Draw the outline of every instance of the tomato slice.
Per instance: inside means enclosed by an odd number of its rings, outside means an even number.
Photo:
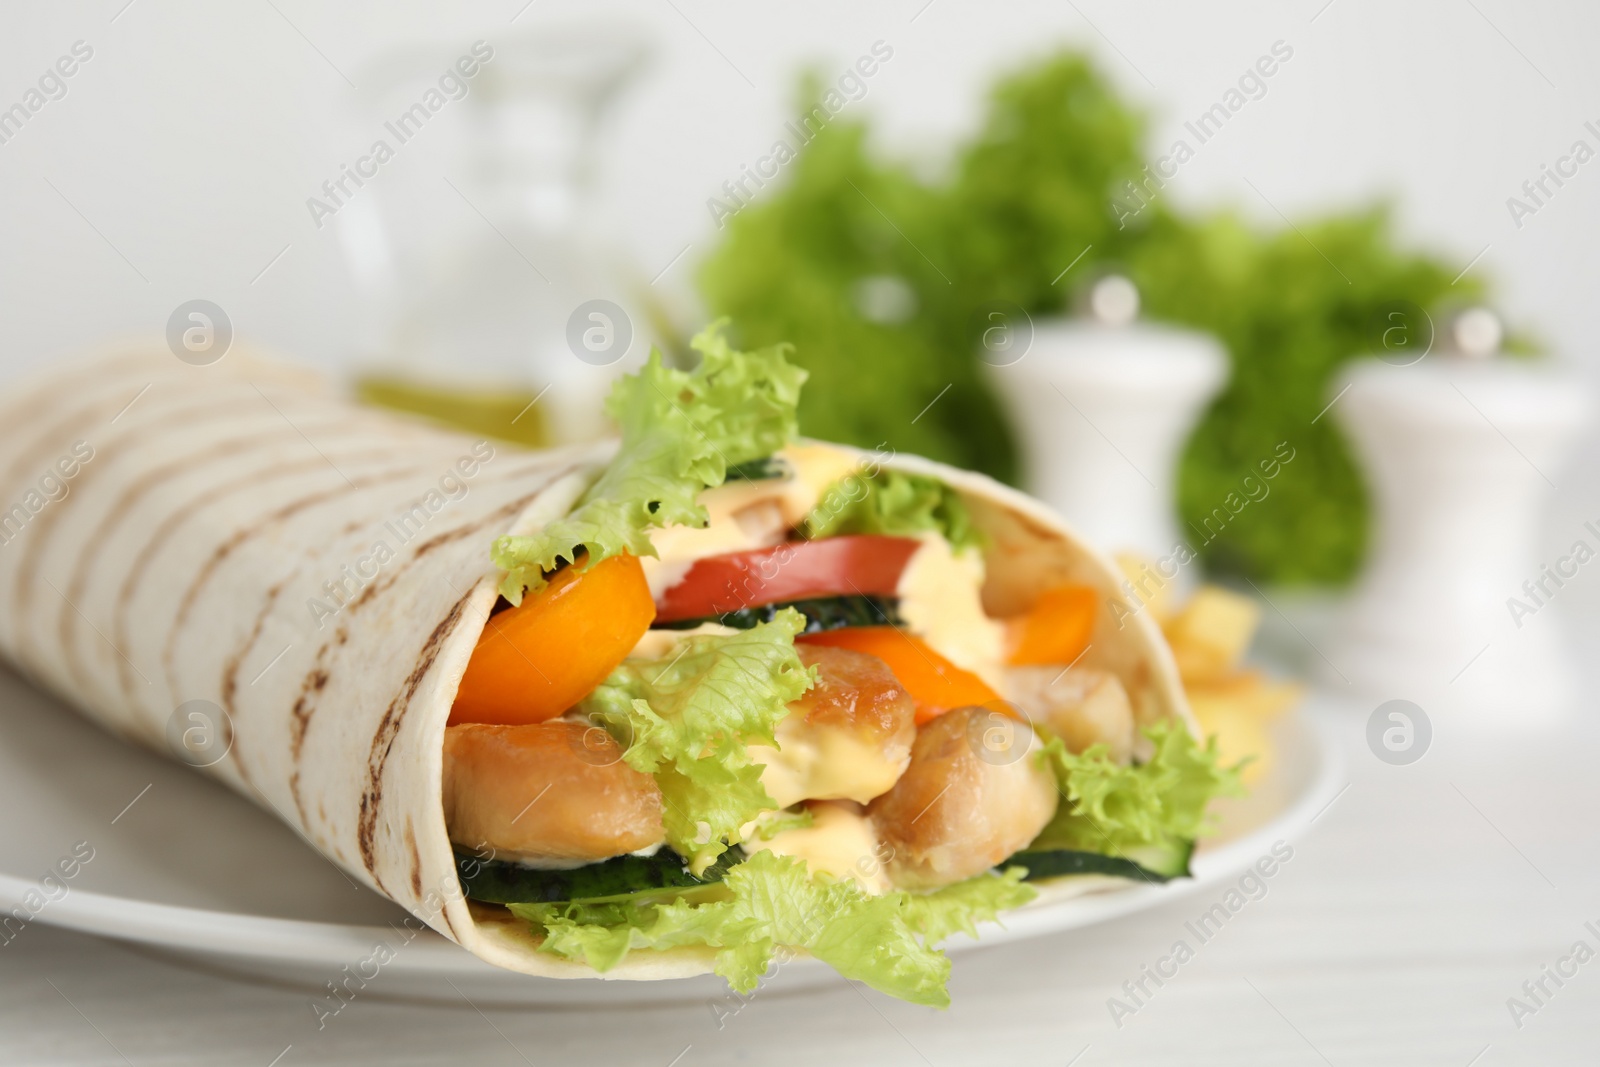
[[[1004,707],[998,695],[977,675],[954,664],[934,650],[924,641],[893,626],[853,627],[802,635],[795,640],[799,643],[843,648],[875,656],[884,661],[916,703],[916,723],[921,725],[953,708],[969,706]]]
[[[921,544],[917,539],[874,535],[849,535],[809,541],[791,542],[769,548],[712,556],[696,561],[680,581],[665,591],[657,601],[657,622],[672,622],[719,615],[743,609],[788,601],[833,596],[863,595],[894,596],[906,564]]]

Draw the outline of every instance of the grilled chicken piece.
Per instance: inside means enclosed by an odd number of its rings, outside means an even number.
[[[662,796],[653,778],[621,762],[622,750],[604,729],[560,719],[532,725],[460,724],[447,728],[444,747],[444,810],[451,841],[481,853],[491,849],[494,858],[551,867],[574,867],[663,843]]]
[[[888,852],[877,839],[875,829],[858,804],[839,801],[819,801],[805,805],[813,818],[812,825],[783,831],[768,839],[754,838],[743,843],[747,853],[769,850],[779,855],[797,857],[804,860],[813,875],[822,874],[834,879],[852,879],[866,893],[876,895],[893,889],[883,864]]]
[[[789,704],[789,712],[775,727],[778,749],[753,744],[749,749],[752,759],[767,766],[761,780],[780,808],[808,799],[841,799],[864,803],[890,789],[908,765],[916,730],[914,701],[881,658],[845,649],[799,644],[795,647],[805,665],[819,667],[819,680],[801,698]]]
[[[873,801],[868,810],[884,844],[894,851],[888,867],[896,887],[927,890],[954,883],[988,870],[1031,842],[1054,815],[1058,798],[1053,776],[1036,756],[1039,744],[1029,725],[980,706],[952,710],[926,723],[918,732],[907,770],[887,793]]]
[[[1008,688],[1016,703],[1029,718],[1061,737],[1069,752],[1080,753],[1096,742],[1105,744],[1112,758],[1123,765],[1130,761],[1136,740],[1135,717],[1127,692],[1117,678],[1104,671],[1074,668],[1063,671],[1053,666],[1015,667],[1007,671]]]

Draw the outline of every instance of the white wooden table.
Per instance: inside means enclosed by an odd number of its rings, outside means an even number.
[[[1581,940],[1600,951],[1586,920],[1600,928],[1600,779],[1594,772],[1600,725],[1583,720],[1552,737],[1491,738],[1469,735],[1436,715],[1433,748],[1408,768],[1383,765],[1365,747],[1365,708],[1353,708],[1341,727],[1351,784],[1300,840],[1261,898],[1246,905],[1203,945],[1186,925],[1222,898],[1218,889],[1094,928],[958,957],[948,1012],[903,1005],[844,982],[820,992],[755,997],[732,1015],[705,1003],[602,1011],[477,1009],[467,1004],[427,1006],[358,998],[319,1032],[307,994],[204,974],[130,947],[36,924],[0,951],[0,1063],[75,1065],[425,1063],[642,1065],[867,1063],[920,1065],[1293,1064],[1482,1065],[1595,1063],[1600,1002],[1600,960],[1590,961],[1536,1006],[1521,989]],[[1122,988],[1181,938],[1197,950],[1189,960],[1117,1025],[1107,1005],[1113,995],[1135,1005]],[[1515,995],[1538,1009],[1516,1026],[1506,1002]]]

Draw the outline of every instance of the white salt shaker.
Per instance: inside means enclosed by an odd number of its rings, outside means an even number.
[[[1040,320],[1034,330],[1031,345],[1013,363],[1006,354],[983,352],[990,379],[1013,413],[1022,445],[1026,482],[1030,492],[1055,508],[1089,539],[1107,550],[1136,552],[1153,559],[1169,556],[1180,539],[1175,518],[1175,469],[1178,456],[1204,405],[1219,391],[1227,375],[1227,360],[1221,345],[1211,336],[1136,321],[1139,294],[1130,281],[1118,276],[1106,276],[1090,290],[1087,318]]]
[[[1572,675],[1554,613],[1513,611],[1513,598],[1529,603],[1524,585],[1543,576],[1537,542],[1542,514],[1579,432],[1592,416],[1590,397],[1578,381],[1548,368],[1524,366],[1494,356],[1501,336],[1498,320],[1485,309],[1472,309],[1454,320],[1448,350],[1403,366],[1368,358],[1354,363],[1336,383],[1334,412],[1349,434],[1371,485],[1376,523],[1369,562],[1334,637],[1323,672],[1330,686],[1371,700],[1409,699],[1430,711],[1483,716],[1512,727],[1556,720],[1572,696]]]

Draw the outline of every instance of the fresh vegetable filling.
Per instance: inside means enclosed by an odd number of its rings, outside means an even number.
[[[949,965],[936,943],[1033,899],[1030,881],[1078,874],[1162,881],[1184,875],[1211,797],[1237,789],[1237,777],[1177,721],[1141,719],[1148,680],[1096,665],[1092,647],[1103,606],[1094,588],[1064,583],[1036,590],[1031,608],[1004,619],[984,611],[987,543],[960,495],[936,478],[887,469],[848,450],[796,440],[795,409],[804,375],[776,349],[737,353],[714,326],[693,342],[703,359],[692,373],[665,367],[659,357],[615,387],[607,407],[623,432],[619,453],[564,520],[495,543],[504,606],[491,615],[459,689],[445,737],[445,816],[467,896],[528,923],[540,950],[606,971],[631,953],[710,948],[718,971],[739,991],[752,989],[780,952],[803,951],[872,986],[917,1003],[945,1005]]]

